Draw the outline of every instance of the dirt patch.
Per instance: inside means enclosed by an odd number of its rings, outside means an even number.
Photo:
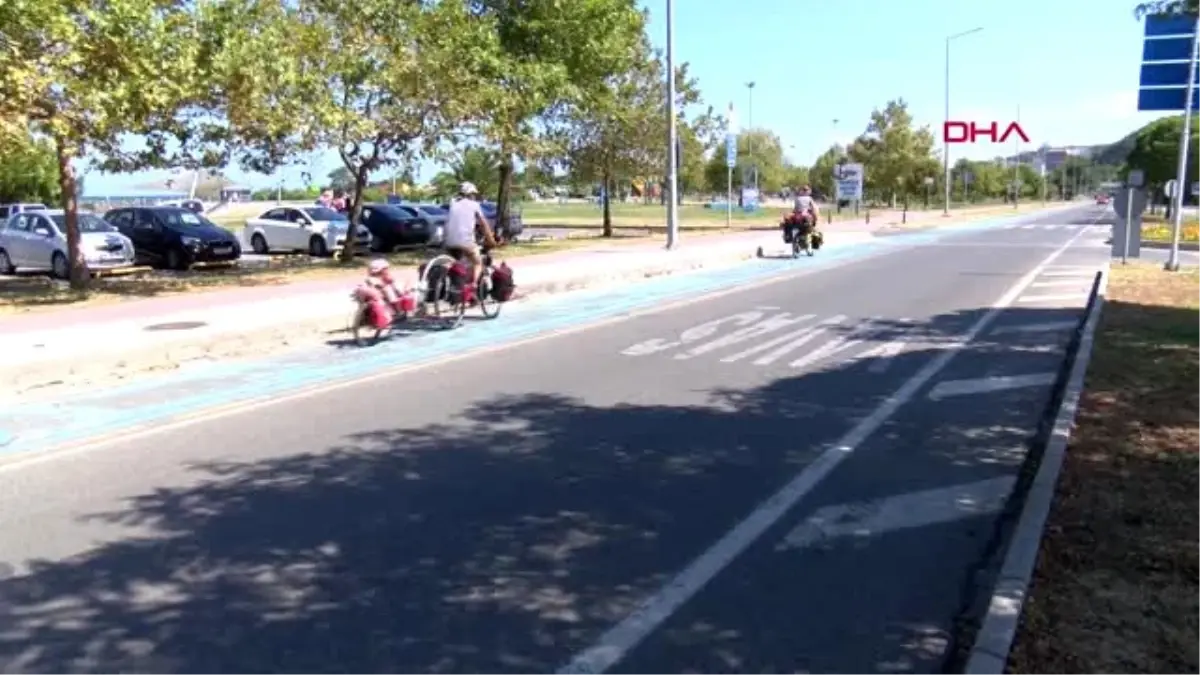
[[[1198,375],[1198,273],[1194,270],[1171,275],[1150,264],[1114,268],[1079,411],[1038,560],[1030,592],[1008,668],[1013,673],[1194,673],[1200,669],[1198,654],[1198,489]]]
[[[96,279],[88,292],[73,292],[65,282],[54,280],[42,274],[32,274],[0,278],[0,315],[37,311],[49,311],[68,306],[88,306],[162,296],[220,290],[239,287],[281,285],[332,277],[354,278],[361,275],[364,264],[361,259],[350,263],[333,260],[313,262],[306,256],[275,256],[266,266],[215,268],[181,273],[155,271],[147,274]],[[644,243],[645,237],[624,237],[618,242],[594,236],[515,243],[505,247],[500,257],[507,258],[547,254],[599,245],[609,246]],[[392,264],[401,267],[416,266],[430,254],[421,251],[395,253],[388,256]]]

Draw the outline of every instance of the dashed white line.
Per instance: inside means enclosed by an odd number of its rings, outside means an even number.
[[[1057,373],[1051,372],[1009,376],[993,376],[971,379],[945,381],[938,384],[929,392],[928,398],[935,401],[954,396],[970,395],[1049,385],[1055,381]]]
[[[990,332],[994,335],[1009,333],[1042,332],[1048,332],[1072,329],[1078,326],[1078,322],[1074,321],[1062,321],[1058,322],[1048,322],[999,327]]]
[[[1085,292],[1080,293],[1064,294],[1031,295],[1023,296],[1018,301],[1024,303],[1057,302],[1066,302],[1077,303],[1081,301],[1086,302],[1089,294]]]
[[[1081,277],[1077,279],[1064,279],[1052,281],[1034,282],[1036,283],[1031,284],[1031,288],[1069,287],[1079,287],[1085,277]]]

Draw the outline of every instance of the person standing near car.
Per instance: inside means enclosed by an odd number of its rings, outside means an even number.
[[[497,246],[495,237],[483,213],[482,208],[478,200],[478,189],[470,182],[463,182],[460,186],[458,194],[449,206],[449,211],[444,229],[444,240],[443,247],[450,253],[459,252],[470,261],[473,270],[472,285],[477,284],[483,270],[482,258],[476,240],[476,231],[482,233],[485,245],[492,249]]]

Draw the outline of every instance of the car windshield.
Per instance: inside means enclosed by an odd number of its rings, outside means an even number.
[[[81,213],[76,216],[80,233],[93,233],[116,232],[116,228],[100,218],[92,214]],[[59,214],[49,216],[61,232],[66,232],[66,220],[65,215]]]
[[[300,209],[313,220],[320,222],[348,222],[347,216],[332,209],[323,207],[307,207]]]
[[[482,202],[481,205],[481,209],[486,216],[494,216],[496,212],[496,204],[488,202]]]
[[[206,228],[215,226],[212,222],[200,215],[184,209],[158,209],[157,214],[166,225],[173,227],[180,227],[190,229]]]
[[[439,206],[431,205],[425,205],[418,207],[418,208],[427,215],[438,216],[444,216],[448,214],[448,211]]]

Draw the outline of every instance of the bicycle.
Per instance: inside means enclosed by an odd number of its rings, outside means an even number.
[[[451,267],[462,261],[463,253],[458,250],[448,253],[440,253],[425,263],[420,269],[416,292],[423,305],[432,305],[432,316],[439,319],[448,318],[450,329],[459,326],[464,319],[467,307],[472,304],[478,304],[484,317],[490,319],[498,317],[503,300],[494,294],[493,277],[496,270],[490,247],[482,247],[481,257],[484,268],[472,294],[465,293],[459,282],[452,278]],[[466,274],[471,274],[469,267]]]

